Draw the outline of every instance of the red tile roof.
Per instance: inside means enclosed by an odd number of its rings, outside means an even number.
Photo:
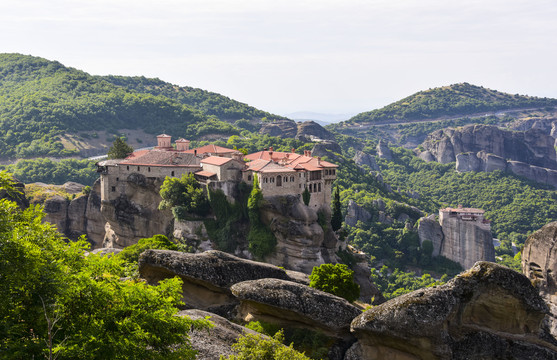
[[[462,207],[454,208],[446,207],[448,208],[441,209],[440,211],[444,212],[448,212],[467,213],[474,213],[481,214],[485,213],[485,211],[481,209],[473,208],[466,208]]]
[[[206,171],[199,171],[194,174],[197,175],[209,178],[217,175],[217,174],[212,172]]]
[[[137,165],[170,166],[199,166],[199,158],[191,154],[183,152],[159,150],[155,149],[153,150],[149,150],[136,156],[129,157],[119,163],[123,165]]]
[[[239,152],[236,150],[227,148],[219,146],[217,146],[213,144],[209,144],[204,146],[193,149],[191,149],[184,152],[193,154],[196,153],[197,155],[206,154],[229,154]]]
[[[248,160],[265,160],[278,162],[279,164],[289,168],[298,170],[317,171],[327,168],[337,168],[338,165],[313,157],[292,153],[269,151],[261,151],[244,156]]]
[[[231,158],[215,156],[209,156],[209,157],[202,159],[201,162],[202,163],[219,166],[224,164],[228,162],[234,160]]]

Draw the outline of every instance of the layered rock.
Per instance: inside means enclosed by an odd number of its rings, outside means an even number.
[[[192,254],[174,251],[160,250],[147,250],[140,255],[139,262],[139,271],[142,278],[146,279],[148,283],[155,284],[164,279],[179,276],[183,281],[183,288],[184,302],[190,307],[222,313],[236,304],[237,300],[231,295],[230,287],[234,284],[244,281],[265,278],[275,278],[294,281],[300,281],[300,275],[290,276],[288,272],[273,265],[242,259],[226,253],[214,250],[198,254]]]
[[[360,221],[363,223],[369,223],[372,219],[372,215],[368,211],[361,207],[353,200],[349,200],[349,205],[348,203],[347,211],[345,217],[345,223],[348,225],[353,227],[356,226],[357,222]]]
[[[275,196],[266,198],[260,209],[261,218],[263,222],[267,224],[277,239],[276,249],[272,254],[265,258],[266,262],[292,270],[310,273],[314,266],[329,262],[336,262],[335,252],[346,245],[339,241],[333,231],[325,231],[318,222],[318,216],[316,211],[306,206],[295,196]]]
[[[438,221],[436,219],[434,214],[429,216],[420,218],[418,222],[418,234],[421,244],[424,241],[431,241],[433,245],[433,249],[432,256],[439,256],[441,251],[442,243],[443,245],[444,236],[442,228]]]
[[[417,155],[425,161],[437,161],[441,163],[448,163],[456,161],[456,170],[461,171],[484,171],[488,172],[498,170],[510,172],[541,183],[557,186],[557,158],[554,146],[555,140],[552,136],[547,135],[546,131],[535,128],[522,132],[504,130],[494,126],[482,125],[468,125],[462,128],[438,130],[430,134],[423,144],[424,150]]]
[[[553,336],[557,336],[557,237],[557,222],[551,222],[529,236],[522,251],[522,271],[532,282],[539,289],[541,296],[545,299],[551,310],[547,319],[549,328]]]
[[[351,321],[362,312],[343,298],[306,286],[289,281],[277,279],[261,279],[238,283],[231,287],[232,292],[241,302],[237,315],[244,321],[261,320],[288,327],[301,327],[313,330],[318,329],[331,336],[342,338],[350,338],[349,330]]]
[[[171,234],[174,219],[170,210],[159,210],[158,205],[162,199],[159,194],[160,187],[165,179],[149,178],[137,173],[133,173],[128,176],[125,191],[116,199],[102,202],[101,209],[102,216],[106,219],[103,247],[125,247],[136,243],[142,238],[147,238],[157,234]]]
[[[352,321],[351,330],[358,339],[358,343],[350,349],[345,359],[479,359],[557,359],[557,351],[554,339],[550,337],[543,325],[543,320],[548,308],[526,277],[505,267],[492,263],[480,262],[443,286],[421,289],[398,297],[364,312]]]

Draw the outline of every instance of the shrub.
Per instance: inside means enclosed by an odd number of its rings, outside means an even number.
[[[310,276],[310,287],[311,287],[342,297],[351,302],[352,302],[359,298],[360,294],[360,290],[359,285],[354,282],[353,276],[354,272],[348,269],[347,265],[343,264],[323,264],[318,267],[314,267]]]

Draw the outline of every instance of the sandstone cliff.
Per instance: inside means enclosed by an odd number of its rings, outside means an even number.
[[[546,305],[526,277],[505,267],[492,263],[481,261],[443,286],[421,289],[401,296],[368,310],[354,319],[350,328],[359,341],[347,352],[345,360],[368,359],[389,359],[394,360],[429,359],[557,359],[555,341],[547,332],[543,325],[543,319],[548,310]]]
[[[478,261],[495,261],[495,253],[491,231],[479,224],[473,221],[464,221],[457,218],[446,218],[441,225],[435,218],[435,214],[419,219],[418,232],[421,244],[426,240],[432,241],[433,247],[432,256],[443,256],[460,264],[464,269],[468,269]]]
[[[548,325],[552,334],[557,337],[557,232],[557,222],[553,222],[546,225],[528,237],[526,242],[522,251],[522,268],[523,272],[539,290],[541,295],[546,301],[550,308],[550,313],[547,319]]]
[[[445,163],[456,162],[456,170],[461,171],[490,171],[499,170],[513,173],[541,183],[557,186],[557,159],[554,145],[556,140],[543,130],[531,128],[523,132],[512,131],[501,129],[495,126],[481,125],[469,125],[456,129],[451,128],[435,131],[428,136],[422,145],[424,150],[417,155],[424,160]]]

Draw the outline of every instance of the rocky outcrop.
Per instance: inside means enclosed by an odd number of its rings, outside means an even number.
[[[351,325],[352,332],[358,339],[358,343],[349,350],[346,359],[390,359],[394,360],[421,359],[557,359],[557,347],[543,325],[543,319],[548,310],[542,299],[526,277],[505,267],[493,263],[479,262],[473,267],[442,286],[422,289],[398,297],[368,310],[354,319]]]
[[[304,205],[297,196],[274,196],[266,197],[260,211],[262,221],[267,224],[277,239],[276,249],[272,254],[265,258],[266,262],[292,270],[310,273],[314,267],[327,262],[336,262],[335,252],[346,245],[337,239],[336,235],[331,231],[325,231],[318,222],[318,216],[316,211]]]
[[[153,178],[148,178],[141,174],[133,173],[128,176],[124,193],[114,200],[101,202],[101,214],[106,220],[103,247],[117,247],[122,248],[136,243],[142,238],[147,238],[157,234],[170,234],[175,220],[170,210],[159,210],[158,205],[162,199],[159,194],[160,187],[165,179]]]
[[[310,120],[298,124],[298,128],[296,136],[295,138],[306,142],[311,141],[330,140],[334,141],[335,139],[334,135],[317,123]]]
[[[363,166],[367,166],[372,171],[380,171],[379,167],[376,162],[375,156],[371,155],[368,154],[357,150],[353,158],[354,162],[363,170]]]
[[[441,163],[447,163],[456,161],[456,170],[461,171],[483,171],[488,172],[498,170],[510,172],[541,183],[557,186],[557,158],[554,146],[555,139],[542,130],[533,128],[523,132],[515,132],[488,125],[468,125],[462,128],[438,130],[430,134],[422,145],[424,149],[418,156],[427,161],[437,161]]]
[[[232,292],[241,302],[237,315],[244,321],[261,320],[288,327],[300,327],[314,330],[318,329],[330,336],[342,338],[350,338],[349,331],[351,321],[362,312],[343,298],[306,286],[288,281],[276,279],[262,279],[260,280],[247,281],[236,284],[231,287]]]
[[[198,351],[195,358],[198,360],[209,360],[218,359],[221,355],[225,356],[236,355],[231,346],[237,341],[240,336],[247,334],[258,334],[252,330],[234,323],[216,314],[196,309],[182,310],[176,315],[188,317],[193,320],[202,320],[209,317],[209,322],[214,326],[209,329],[192,329],[188,334],[193,350]]]
[[[174,251],[160,250],[147,250],[140,255],[139,262],[139,271],[142,278],[146,279],[148,283],[155,284],[164,279],[179,276],[183,281],[184,302],[190,307],[217,312],[221,314],[236,303],[236,299],[231,295],[230,287],[234,284],[244,281],[265,278],[275,278],[294,281],[299,281],[300,275],[290,276],[288,272],[273,265],[242,259],[226,253],[214,250],[198,254],[193,254]]]
[[[361,207],[353,200],[349,200],[349,205],[348,203],[347,211],[345,217],[345,223],[348,225],[353,227],[356,226],[357,222],[360,221],[365,224],[372,220],[372,215],[368,211]]]
[[[429,216],[420,218],[418,222],[418,234],[420,241],[420,245],[425,241],[431,241],[433,245],[433,249],[432,256],[439,256],[440,254],[444,238],[443,231],[438,221],[436,219],[434,214]]]
[[[298,131],[298,127],[296,122],[292,120],[286,119],[276,120],[272,122],[265,123],[260,130],[260,134],[265,135],[274,136],[284,138],[293,138],[297,135]]]
[[[557,237],[557,222],[551,222],[529,236],[522,251],[522,271],[532,282],[538,289],[541,295],[546,301],[550,308],[550,313],[547,319],[548,325],[553,336],[557,336]]]
[[[337,162],[341,159],[335,154],[341,154],[342,151],[339,145],[334,141],[322,141],[315,144],[311,152],[312,156],[317,157],[327,157],[331,161]]]
[[[106,221],[102,215],[101,210],[100,180],[101,179],[97,179],[92,187],[88,197],[85,213],[85,217],[86,221],[85,226],[85,232],[88,240],[91,244],[93,249],[102,247],[103,242],[105,235],[105,227]]]
[[[378,144],[376,148],[377,157],[382,158],[388,160],[392,160],[392,152],[388,146],[388,144],[382,140],[379,140]]]

